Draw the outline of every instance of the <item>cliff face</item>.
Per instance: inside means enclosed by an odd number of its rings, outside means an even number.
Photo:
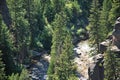
[[[12,21],[10,16],[8,7],[7,6],[6,0],[0,0],[0,13],[2,16],[2,18],[4,22],[7,26],[9,29],[11,27]]]
[[[100,43],[100,52],[103,53],[104,53],[105,50],[106,52],[107,47],[110,46],[112,47],[110,47],[111,51],[115,52],[120,52],[120,17],[118,18],[117,18],[113,31],[111,37],[109,38],[105,41]],[[119,53],[117,54],[120,55]]]
[[[113,38],[112,37],[113,43],[112,41],[113,45],[115,45],[119,50],[120,48],[120,16],[116,21],[114,29],[112,34]]]
[[[108,49],[106,48],[110,47],[110,50],[118,55],[116,56],[120,58],[120,16],[116,21],[112,34],[112,35],[109,36],[106,41],[100,43],[100,54],[95,55],[91,57],[89,56],[90,50],[93,50],[91,49],[93,48],[89,47],[89,43],[85,41],[79,43],[75,49],[74,49],[76,54],[75,63],[77,64],[78,68],[78,72],[80,75],[80,80],[104,80],[104,64],[103,66],[104,62],[104,52]]]
[[[94,80],[103,80],[104,74],[103,76],[104,71],[103,73],[104,70],[103,65],[103,54],[99,54],[91,57],[90,56],[89,54],[91,50],[92,50],[94,49],[90,47],[89,44],[90,44],[88,40],[84,41],[83,41],[78,44],[77,47],[74,48],[75,53],[76,55],[75,60],[74,58],[76,65],[77,63],[77,71],[79,75],[78,74],[79,80],[89,80],[87,79]],[[100,65],[102,66],[99,66]]]

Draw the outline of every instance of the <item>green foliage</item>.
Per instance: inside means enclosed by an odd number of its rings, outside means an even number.
[[[61,52],[59,56],[55,56],[58,57],[56,61],[55,70],[55,74],[54,72],[53,76],[55,79],[56,80],[72,80],[74,77],[74,80],[78,80],[75,74],[76,74],[75,71],[76,71],[75,64],[73,64],[73,51],[72,50],[73,48],[71,40],[71,37],[69,33],[66,33],[66,39],[65,37],[64,42],[61,48]]]
[[[2,52],[0,50],[0,80],[5,80],[6,76],[5,75],[5,70],[4,72],[5,68],[5,65],[2,60]]]
[[[14,74],[14,72],[10,77],[9,75],[8,80],[31,80],[29,77],[27,70],[23,69],[21,73],[19,75],[18,73]]]
[[[99,42],[103,41],[107,36],[109,32],[111,32],[114,25],[114,23],[117,17],[119,17],[120,9],[120,4],[119,0],[16,0],[11,0],[7,1],[12,20],[12,27],[13,33],[12,35],[3,23],[0,15],[0,49],[3,53],[2,58],[3,61],[6,66],[5,67],[6,74],[8,75],[14,72],[14,73],[21,72],[21,70],[19,62],[22,63],[29,57],[29,50],[35,50],[39,51],[42,49],[47,50],[51,50],[51,59],[48,71],[48,74],[49,80],[76,80],[75,69],[72,62],[72,55],[73,57],[72,50],[73,46],[72,46],[70,33],[72,33],[73,37],[79,37],[77,38],[83,37],[86,32],[85,28],[86,24],[88,29],[90,33],[90,42],[93,44],[98,54],[99,50]],[[106,70],[105,75],[107,75],[106,80],[108,77],[108,80],[113,78],[107,76],[114,76],[111,74],[119,75],[119,67],[118,69],[119,64],[116,62],[120,60],[115,59],[113,54],[110,51],[106,52],[111,54],[106,54],[105,61],[106,61],[105,66],[105,68],[113,69],[112,68],[111,64],[116,68],[115,71]],[[13,74],[8,78],[11,80],[24,80],[24,78],[27,73],[23,70],[24,71],[20,74]],[[115,64],[110,61],[114,60]],[[89,20],[88,22],[88,18],[89,16]],[[92,6],[91,4],[92,1]],[[71,32],[68,31],[70,30]]]
[[[48,80],[66,80],[70,78],[70,75],[74,75],[75,76],[74,70],[72,64],[73,66],[71,59],[72,59],[71,56],[73,56],[72,53],[72,45],[70,36],[67,36],[67,30],[65,29],[68,29],[64,26],[67,26],[67,21],[68,19],[65,13],[63,12],[59,12],[61,13],[57,14],[53,23],[53,32],[52,41],[53,45],[52,43],[51,54],[51,59],[48,71]]]
[[[30,32],[29,27],[30,29],[28,21],[25,17],[27,12],[24,6],[24,1],[21,0],[15,1],[12,0],[7,3],[11,6],[9,6],[12,20],[13,20],[13,24],[12,27],[14,31],[13,33],[14,35],[15,41],[16,51],[15,58],[16,56],[18,60],[19,59],[18,61],[21,63],[23,63],[25,58],[27,57],[29,45],[30,45]]]
[[[51,54],[51,59],[48,71],[48,75],[51,77],[51,75],[55,74],[54,73],[54,69],[56,60],[57,58],[55,57],[61,53],[60,50],[62,44],[65,36],[63,30],[64,32],[63,28],[64,30],[63,26],[66,26],[66,21],[67,23],[66,19],[66,15],[64,14],[57,14],[54,22],[53,23],[53,29],[54,31],[52,37],[52,41]],[[49,80],[53,79],[52,78],[49,78]]]
[[[44,49],[46,50],[50,50],[52,43],[51,45],[52,38],[50,32],[49,34],[49,29],[48,31],[45,27],[44,30],[43,29],[41,36],[40,34],[40,39],[39,39],[43,45]]]
[[[109,47],[105,54],[104,59],[105,57],[104,69],[105,67],[105,80],[116,80],[115,77],[115,71],[116,69],[115,64],[116,66],[115,61],[115,54],[111,51],[110,51]]]
[[[90,12],[91,10],[91,13],[89,18],[90,24],[89,22],[88,28],[90,33],[89,36],[90,34],[90,39],[89,39],[92,45],[93,46],[94,46],[98,54],[99,50],[99,44],[101,37],[100,33],[102,33],[98,30],[100,30],[99,23],[100,10],[98,0],[93,0],[92,4],[91,7],[92,5]]]
[[[79,35],[85,33],[85,29],[81,28],[77,30],[76,34]]]
[[[13,59],[14,50],[15,48],[14,47],[13,40],[14,42],[13,37],[14,36],[12,36],[7,28],[4,24],[2,24],[0,32],[1,32],[0,35],[0,48],[3,54],[2,59],[3,57],[3,62],[4,62],[6,66],[5,67],[6,75],[8,75],[12,73],[12,72],[16,72],[15,68],[13,67],[15,67]]]
[[[113,28],[115,20],[120,16],[119,12],[120,14],[120,1],[118,0],[113,0],[111,1],[112,3],[112,7],[109,13],[109,20],[111,27],[112,28]]]
[[[103,5],[100,17],[100,27],[101,29],[100,30],[101,34],[100,32],[101,37],[101,41],[103,41],[108,35],[108,33],[113,29],[109,27],[111,26],[109,20],[108,21],[109,13],[109,12],[112,6],[111,0],[104,0],[103,3]]]

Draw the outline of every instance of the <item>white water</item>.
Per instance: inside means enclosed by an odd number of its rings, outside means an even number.
[[[75,60],[75,64],[76,63],[78,68],[77,69],[77,70],[80,75],[80,79],[78,80],[87,80],[88,78],[88,68],[90,61],[89,53],[91,49],[89,45],[88,41],[83,41],[81,42],[77,45],[78,46],[74,48],[74,49],[76,56],[74,60]]]

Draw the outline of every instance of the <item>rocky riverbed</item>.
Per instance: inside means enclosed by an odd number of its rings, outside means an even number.
[[[80,80],[87,80],[88,78],[88,66],[90,62],[89,58],[89,54],[88,54],[91,48],[90,49],[88,41],[83,41],[79,43],[79,45],[78,43],[74,49],[75,54],[75,58],[74,60],[78,68],[77,67],[77,72],[79,79]],[[32,62],[30,66],[29,72],[30,70],[30,76],[32,79],[33,80],[46,80],[48,67],[49,66],[50,56],[51,55],[46,54],[42,54],[44,55],[40,55],[43,57],[38,58],[35,60],[31,60]]]
[[[89,45],[88,41],[83,41],[79,43],[78,43],[76,47],[74,48],[75,54],[76,56],[74,60],[77,65],[78,69],[77,67],[77,71],[79,75],[79,80],[87,80],[88,78],[88,69],[90,61],[89,57],[89,53],[91,49]]]
[[[46,80],[47,75],[45,74],[47,74],[47,70],[49,65],[50,56],[48,54],[44,54],[44,56],[43,54],[41,58],[40,56],[40,58],[36,60],[32,60],[32,62],[30,66],[29,73],[30,71],[30,76],[32,79],[33,80]]]

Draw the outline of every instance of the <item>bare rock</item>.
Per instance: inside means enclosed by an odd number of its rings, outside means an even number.
[[[119,30],[120,30],[120,17],[118,17],[115,23],[115,25],[114,29]]]
[[[103,60],[103,54],[97,54],[99,55],[95,55],[93,58],[93,62],[91,63],[90,64],[88,70],[89,80],[104,80],[104,73]]]
[[[118,18],[117,18],[114,29],[112,34],[113,36],[112,40],[114,41],[112,42],[114,46],[115,44],[120,50],[120,17]]]
[[[101,42],[99,46],[100,53],[104,54],[103,53],[107,50],[107,48],[111,42],[109,39],[108,40]]]

